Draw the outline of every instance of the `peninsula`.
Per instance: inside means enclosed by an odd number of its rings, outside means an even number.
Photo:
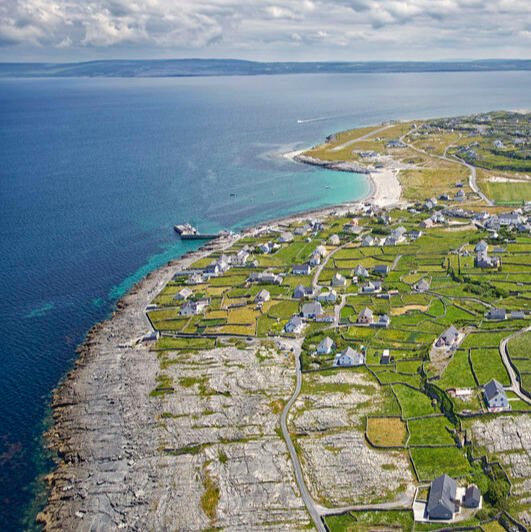
[[[49,477],[49,503],[37,518],[47,530],[301,530],[433,530],[460,527],[471,530],[524,530],[531,525],[531,145],[531,113],[495,112],[462,117],[389,123],[337,133],[317,147],[287,155],[297,162],[365,174],[372,182],[371,196],[365,200],[265,223],[238,233],[224,233],[193,252],[148,275],[119,301],[113,317],[93,328],[79,351],[78,362],[53,397],[54,424],[47,437],[57,456],[57,469]]]

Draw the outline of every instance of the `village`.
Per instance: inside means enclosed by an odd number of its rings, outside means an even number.
[[[507,205],[488,202],[457,172],[432,195],[426,187],[424,198],[384,208],[366,202],[320,215],[300,216],[226,236],[227,245],[177,272],[146,309],[152,328],[141,341],[151,346],[161,361],[161,371],[151,395],[159,402],[191,385],[172,370],[193,353],[232,345],[243,351],[279,349],[287,360],[295,355],[300,366],[302,389],[287,416],[287,443],[312,500],[305,505],[315,509],[327,530],[375,529],[362,526],[388,526],[411,530],[435,530],[459,525],[471,530],[525,530],[530,523],[531,469],[530,461],[531,363],[531,203]],[[431,125],[400,125],[402,135],[378,141],[392,150],[409,150],[411,139],[422,139],[432,130],[451,127],[457,144],[464,121],[449,120]],[[354,153],[363,159],[382,157],[364,145]],[[194,387],[208,404],[210,391],[202,380]],[[469,165],[473,155],[452,147]],[[355,475],[378,467],[377,476],[373,470],[355,481]],[[215,527],[216,511],[207,512]],[[164,423],[173,422],[170,410]]]

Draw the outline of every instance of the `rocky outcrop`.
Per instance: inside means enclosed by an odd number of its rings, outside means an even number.
[[[294,160],[301,163],[317,166],[333,170],[347,172],[366,174],[370,174],[370,170],[367,168],[350,161],[326,161],[302,154],[294,156]]]

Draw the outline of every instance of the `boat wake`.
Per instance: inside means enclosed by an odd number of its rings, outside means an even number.
[[[351,116],[355,116],[355,113],[348,113],[350,114],[345,114],[319,117],[306,119],[298,119],[297,122],[299,124],[309,123],[313,122],[324,121],[340,118],[350,117]]]

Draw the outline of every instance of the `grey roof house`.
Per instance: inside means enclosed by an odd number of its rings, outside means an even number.
[[[481,500],[481,493],[478,487],[474,483],[466,488],[465,494],[463,500],[463,506],[470,508],[475,508],[479,507]]]
[[[333,347],[334,343],[332,339],[328,337],[325,337],[320,343],[317,348],[317,354],[323,355],[325,354],[329,354],[331,351]]]
[[[445,474],[444,474],[434,479],[431,485],[426,509],[430,519],[438,519],[449,520],[453,518],[453,515],[456,509],[456,494],[457,486],[455,480]]]
[[[490,382],[485,385],[484,390],[484,397],[486,402],[489,409],[505,409],[509,407],[508,400],[505,391],[503,387],[496,379],[492,379]]]

